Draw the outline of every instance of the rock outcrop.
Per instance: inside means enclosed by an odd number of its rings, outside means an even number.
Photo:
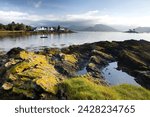
[[[109,63],[109,62],[118,61],[119,65],[119,69],[121,69],[134,76],[139,84],[146,88],[150,89],[150,42],[142,40],[141,41],[129,40],[130,41],[118,42],[108,42],[108,41],[92,43],[93,44],[75,45],[63,49],[53,48],[46,48],[42,51],[36,52],[29,52],[23,49],[19,48],[14,48],[5,54],[1,55],[0,58],[0,99],[67,99],[65,90],[61,90],[60,86],[65,80],[75,78],[84,78],[92,80],[95,84],[104,86],[108,86],[108,83],[106,82],[101,74],[101,69]],[[77,72],[83,68],[86,68],[87,73],[80,75]]]
[[[7,53],[8,56],[7,60],[2,64],[5,66],[1,66],[1,69],[3,69],[2,78],[3,79],[1,82],[3,90],[6,90],[2,92],[5,93],[13,93],[17,95],[23,95],[24,98],[34,99],[38,98],[36,99],[40,98],[41,92],[47,92],[52,94],[56,94],[57,90],[56,85],[58,84],[59,80],[57,76],[59,74],[54,67],[54,66],[48,63],[46,56],[42,55],[36,54],[33,52],[28,52],[21,49],[17,50],[19,49],[16,48],[11,50]],[[8,90],[9,90],[9,92],[5,91]]]

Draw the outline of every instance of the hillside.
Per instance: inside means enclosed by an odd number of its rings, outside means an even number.
[[[72,30],[79,31],[93,31],[106,32],[116,32],[117,30],[109,26],[102,24],[96,24],[98,25],[90,26],[74,26],[68,27]]]
[[[82,30],[86,31],[94,31],[107,32],[116,32],[117,30],[109,26],[101,24],[98,24],[92,27],[89,27]]]

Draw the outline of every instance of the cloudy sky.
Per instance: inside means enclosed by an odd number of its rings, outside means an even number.
[[[26,23],[32,25],[32,24],[36,25],[53,24],[60,23],[68,25],[73,24],[79,25],[81,24],[85,25],[90,24],[97,24],[102,23],[100,24],[118,25],[139,26],[150,26],[150,0],[0,0],[0,23],[8,23],[12,21]]]

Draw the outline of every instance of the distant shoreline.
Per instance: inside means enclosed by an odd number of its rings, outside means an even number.
[[[72,33],[76,33],[72,31],[68,32],[56,32],[42,31],[37,32],[39,31],[0,31],[0,36],[5,36],[18,35],[39,35],[46,34],[44,35],[49,34],[63,34]]]

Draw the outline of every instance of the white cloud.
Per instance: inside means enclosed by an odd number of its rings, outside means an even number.
[[[76,22],[80,21],[87,22],[85,21],[90,21],[91,24],[96,24],[100,23],[104,24],[119,25],[124,25],[141,26],[150,26],[150,16],[140,17],[125,17],[115,16],[105,15],[101,15],[99,11],[95,10],[96,11],[89,11],[85,13],[79,14],[73,14],[62,16],[57,16],[52,14],[44,15],[31,14],[22,12],[14,11],[0,11],[0,21],[3,23],[8,23],[12,21],[20,22],[23,21],[40,21],[44,20],[51,21],[61,21],[65,22],[70,21],[76,21]]]
[[[26,20],[33,21],[48,20],[55,20],[56,17],[52,15],[47,15],[43,16],[39,15],[26,13],[15,11],[0,11],[0,17],[1,15],[0,21],[3,22],[19,21],[25,21]]]

